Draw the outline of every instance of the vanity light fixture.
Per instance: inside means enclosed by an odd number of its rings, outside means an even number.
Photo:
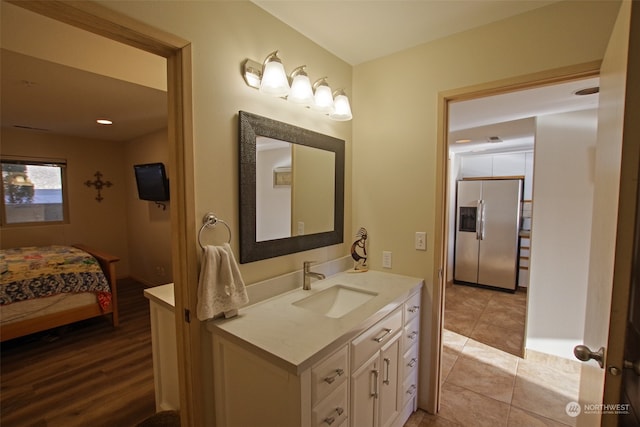
[[[352,115],[349,100],[345,93],[343,89],[339,89],[333,93],[333,98],[334,106],[333,111],[329,113],[329,117],[335,120],[342,121],[347,121],[352,119]]]
[[[277,55],[278,51],[276,50],[268,55],[265,60],[263,65],[262,76],[260,83],[260,92],[278,97],[284,97],[288,95],[290,90],[288,79],[282,63],[280,59]]]
[[[304,71],[305,65],[297,67],[293,70],[290,76],[291,78],[291,90],[287,98],[289,101],[299,105],[310,106],[314,103],[314,96],[310,80],[305,70]]]
[[[312,107],[313,110],[323,113],[331,113],[334,108],[334,102],[332,92],[330,87],[327,82],[326,77],[322,77],[324,78],[319,79],[313,84],[314,94],[314,103]]]
[[[248,58],[243,64],[243,77],[247,85],[269,95],[285,98],[295,104],[310,108],[327,115],[334,120],[341,121],[347,121],[353,119],[349,100],[343,88],[332,93],[326,77],[318,79],[312,86],[304,65],[295,68],[288,78],[277,50],[268,55],[262,64]]]

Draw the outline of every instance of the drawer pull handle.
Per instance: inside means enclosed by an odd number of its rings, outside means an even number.
[[[416,386],[414,385],[410,385],[412,386],[408,389],[406,393],[412,395],[416,390]]]
[[[336,377],[341,376],[344,374],[344,370],[342,369],[336,369],[335,372],[335,374],[331,376],[325,377],[324,380],[326,383],[331,384],[336,380]]]
[[[341,407],[337,407],[336,410],[336,414],[337,412],[338,416],[340,416],[344,413],[344,409]]]
[[[388,328],[384,328],[384,332],[385,331],[380,337],[377,337],[372,339],[378,343],[382,342],[385,338],[386,337],[393,332],[393,330]]]
[[[415,339],[418,334],[418,332],[416,331],[411,332],[408,336],[407,334],[407,338],[411,339],[411,340]]]
[[[407,365],[408,367],[413,368],[415,365],[416,367],[417,360],[416,358],[412,358],[410,362]]]
[[[385,380],[384,378],[383,382],[385,385],[389,385],[390,383],[390,378],[389,380],[390,372],[390,359],[388,358],[384,358],[383,361],[385,365],[386,369],[385,376]]]
[[[373,388],[374,388],[373,392],[370,392],[370,396],[376,398],[378,398],[378,383],[379,371],[377,370],[372,370],[371,373],[372,373],[374,377],[373,384]]]
[[[411,313],[414,313],[418,311],[420,307],[416,305],[413,306],[409,308],[408,307],[408,311]]]
[[[324,419],[324,422],[328,424],[328,425],[332,425],[335,421],[335,418],[333,417],[328,417]]]

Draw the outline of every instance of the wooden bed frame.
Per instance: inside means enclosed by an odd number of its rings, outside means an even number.
[[[119,261],[119,258],[97,250],[93,249],[81,244],[74,244],[72,246],[85,251],[89,253],[97,259],[106,277],[112,292],[111,309],[103,311],[97,302],[96,303],[38,317],[10,323],[0,327],[0,342],[61,326],[87,319],[99,316],[111,314],[111,322],[114,327],[117,327],[119,323],[118,315],[117,290],[115,263]]]

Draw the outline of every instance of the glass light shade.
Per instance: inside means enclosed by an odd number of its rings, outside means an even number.
[[[296,104],[306,106],[311,106],[314,101],[314,96],[310,80],[304,69],[304,65],[294,70],[291,75],[292,80],[290,94],[289,92],[288,100]]]
[[[347,121],[352,119],[352,114],[348,97],[346,95],[343,90],[338,90],[340,91],[336,91],[334,99],[334,109],[329,115],[330,118],[339,121]]]
[[[334,105],[333,97],[331,89],[327,83],[325,78],[322,78],[314,83],[315,92],[314,97],[314,103],[312,107],[315,110],[324,113],[329,113],[333,111]]]
[[[276,51],[267,56],[264,63],[262,77],[259,90],[263,93],[279,97],[287,96],[290,90],[287,76],[282,63],[277,56],[277,51]]]

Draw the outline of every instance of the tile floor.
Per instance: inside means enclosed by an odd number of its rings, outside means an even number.
[[[530,352],[527,359],[521,359],[523,342],[526,298],[526,292],[520,290],[514,294],[459,285],[450,285],[446,287],[445,310],[445,327],[443,339],[441,405],[439,414],[435,416],[419,410],[410,417],[404,427],[451,426],[575,426],[575,419],[566,415],[565,408],[569,402],[577,400],[579,381],[579,362]]]

